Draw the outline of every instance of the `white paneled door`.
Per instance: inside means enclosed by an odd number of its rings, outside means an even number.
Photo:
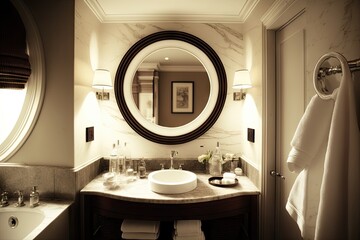
[[[276,239],[294,240],[301,239],[300,233],[295,222],[286,211],[285,206],[289,193],[297,175],[289,171],[286,163],[288,154],[290,150],[290,143],[297,126],[304,112],[305,106],[305,38],[305,12],[280,29],[276,31],[276,126],[276,169],[271,173],[276,179],[276,231]]]

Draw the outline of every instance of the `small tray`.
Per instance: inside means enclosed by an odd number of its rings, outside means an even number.
[[[229,183],[225,183],[227,182],[223,183],[222,181],[223,177],[210,177],[208,180],[209,184],[216,186],[223,187],[232,187],[237,185],[238,184],[238,180],[239,179],[235,178],[235,182]]]

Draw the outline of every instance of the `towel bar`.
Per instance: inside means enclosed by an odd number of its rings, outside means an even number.
[[[330,92],[326,84],[326,80],[325,77],[331,75],[339,73],[343,73],[343,69],[348,68],[349,68],[350,72],[359,71],[360,69],[360,58],[355,60],[347,61],[345,57],[339,53],[335,52],[330,52],[325,54],[324,54],[318,61],[315,68],[313,78],[313,82],[316,93],[323,99],[327,99],[331,98]],[[324,67],[321,67],[322,64],[330,58],[337,58],[341,64],[337,66]]]

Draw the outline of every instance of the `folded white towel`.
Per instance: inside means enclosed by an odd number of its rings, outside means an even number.
[[[223,178],[221,181],[222,184],[235,184],[235,179],[231,178]]]
[[[236,174],[228,172],[226,172],[223,174],[223,178],[234,179],[236,178]]]
[[[154,240],[158,238],[159,236],[159,232],[155,233],[140,233],[142,232],[135,233],[123,232],[122,235],[122,239],[137,239],[150,240]]]
[[[177,236],[183,236],[200,235],[202,231],[201,230],[201,221],[199,220],[178,220],[174,222],[175,234]]]
[[[160,222],[158,221],[151,221],[139,220],[125,219],[122,223],[121,227],[121,231],[123,232],[130,233],[158,233],[159,231]]]
[[[178,236],[174,234],[173,239],[174,240],[205,240],[205,236],[203,232],[199,233],[201,234],[196,235],[182,236]]]

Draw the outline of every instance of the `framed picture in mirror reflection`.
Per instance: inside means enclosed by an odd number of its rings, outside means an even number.
[[[194,112],[194,82],[192,81],[172,81],[171,84],[171,112],[177,114],[195,113]]]

